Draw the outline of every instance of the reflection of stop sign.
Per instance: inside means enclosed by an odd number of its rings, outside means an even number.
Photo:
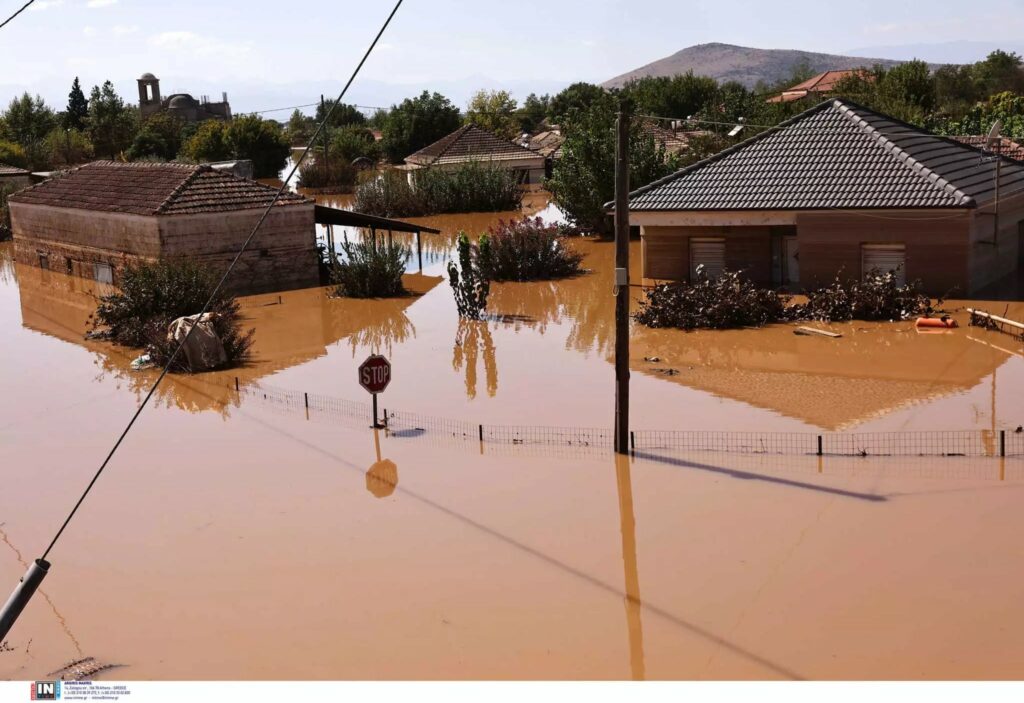
[[[391,380],[391,364],[384,356],[374,354],[368,357],[360,366],[358,370],[360,385],[370,393],[375,394],[383,392]]]

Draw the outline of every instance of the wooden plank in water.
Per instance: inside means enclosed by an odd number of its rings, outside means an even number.
[[[800,326],[794,329],[794,334],[807,336],[814,335],[818,335],[833,338],[838,338],[842,337],[842,334],[826,330],[805,326]]]

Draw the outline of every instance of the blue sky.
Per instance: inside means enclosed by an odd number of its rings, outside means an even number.
[[[656,1],[652,0],[517,0],[407,0],[349,97],[360,104],[384,103],[428,86],[451,92],[458,103],[472,87],[508,87],[521,96],[533,89],[546,92],[578,79],[598,82],[696,43],[717,41],[766,48],[795,48],[836,53],[883,46],[890,53],[932,51],[928,46],[950,42],[984,42],[995,46],[1024,44],[1024,0],[993,0],[964,11],[965,3],[943,0],[925,3],[872,0],[844,3],[797,0],[784,3],[735,0]],[[226,89],[237,111],[261,109],[309,101],[340,86],[392,5],[391,1],[259,0],[40,0],[0,33],[5,69],[0,78],[0,102],[26,88],[62,105],[72,76],[79,75],[86,86],[111,78],[126,97],[135,98],[134,78],[148,70],[161,78],[163,94],[178,91],[216,95]],[[0,12],[5,18],[24,0],[0,0]]]

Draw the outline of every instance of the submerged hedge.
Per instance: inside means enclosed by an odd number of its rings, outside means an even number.
[[[513,172],[498,166],[477,162],[471,162],[454,169],[426,168],[410,172],[390,170],[380,174],[368,174],[356,188],[354,209],[359,212],[386,217],[410,217],[448,213],[505,211],[519,209],[522,199],[522,192]]]
[[[648,291],[639,311],[633,315],[638,322],[652,328],[705,329],[724,329],[761,326],[772,323],[805,320],[833,322],[854,320],[879,321],[905,320],[932,311],[930,298],[922,293],[920,280],[899,285],[894,272],[873,271],[861,281],[836,278],[833,284],[808,292],[806,303],[792,304],[792,296],[757,286],[737,272],[724,271],[717,279],[709,279],[699,266],[696,281],[661,284]]]

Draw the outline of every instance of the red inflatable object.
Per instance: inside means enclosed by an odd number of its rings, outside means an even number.
[[[948,317],[934,318],[923,317],[917,319],[915,323],[916,327],[921,328],[941,328],[946,329],[957,328],[958,324],[956,320]]]

